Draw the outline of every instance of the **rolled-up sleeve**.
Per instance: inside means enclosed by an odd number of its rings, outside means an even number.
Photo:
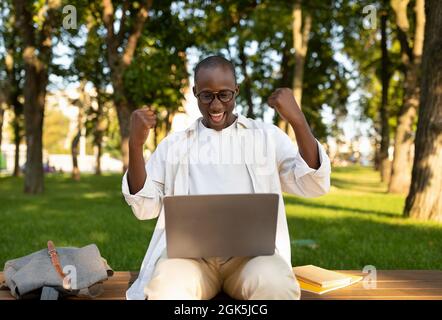
[[[330,160],[323,146],[316,139],[319,156],[320,166],[318,169],[314,169],[309,166],[302,157],[299,151],[287,135],[278,128],[276,150],[278,168],[282,190],[284,192],[305,197],[317,197],[328,193],[330,189],[330,181],[331,169]]]
[[[131,208],[134,214],[138,219],[143,220],[154,219],[158,216],[162,208],[162,200],[164,196],[164,162],[161,160],[160,151],[157,149],[148,160],[146,164],[146,169],[147,177],[143,186],[136,194],[131,194],[129,188],[127,177],[127,170],[122,179],[122,192],[126,202]]]

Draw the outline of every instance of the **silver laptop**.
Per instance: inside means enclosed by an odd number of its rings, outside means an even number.
[[[164,203],[167,252],[168,258],[199,258],[273,255],[275,251],[275,243],[279,197],[279,194],[223,194],[221,195],[199,195],[167,196],[163,198]]]

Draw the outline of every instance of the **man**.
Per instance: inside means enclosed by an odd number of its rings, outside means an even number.
[[[211,56],[199,62],[195,69],[195,85],[193,89],[202,117],[185,131],[171,134],[162,140],[146,165],[143,158],[142,148],[148,136],[149,130],[155,126],[156,114],[148,108],[136,110],[131,117],[129,148],[129,168],[123,179],[123,193],[137,218],[144,220],[158,217],[157,224],[141,268],[139,277],[127,292],[127,299],[210,299],[222,290],[234,299],[300,299],[300,288],[292,272],[289,236],[282,192],[286,192],[308,197],[320,196],[328,192],[330,187],[330,161],[323,148],[313,135],[301,110],[297,104],[290,89],[282,88],[272,93],[267,102],[292,126],[296,135],[299,153],[285,133],[275,126],[234,114],[235,100],[239,90],[232,63],[220,56]],[[216,194],[221,193],[276,193],[280,195],[277,226],[275,255],[269,256],[247,257],[221,257],[194,259],[169,259],[167,255],[164,228],[164,215],[162,201],[163,195],[202,194]],[[243,152],[250,147],[257,149],[264,146],[264,152]],[[251,154],[258,154],[257,158],[243,159]]]

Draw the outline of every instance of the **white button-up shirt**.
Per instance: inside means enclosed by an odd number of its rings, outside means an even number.
[[[330,161],[322,145],[317,141],[320,163],[320,167],[316,169],[310,168],[299,153],[296,147],[287,135],[275,125],[265,123],[238,115],[238,129],[246,143],[245,157],[244,161],[255,193],[279,193],[279,204],[275,244],[276,250],[291,268],[291,254],[289,233],[282,193],[285,192],[305,197],[316,197],[326,194],[330,188],[330,176],[331,170]],[[141,220],[158,218],[155,229],[143,261],[138,278],[126,292],[126,299],[131,300],[135,299],[140,300],[147,298],[144,289],[151,279],[157,261],[166,247],[164,212],[162,198],[167,195],[185,195],[190,193],[189,180],[189,167],[191,163],[190,150],[198,140],[198,127],[201,117],[184,131],[172,133],[162,140],[155,151],[146,163],[147,178],[142,189],[134,195],[130,194],[126,171],[122,181],[122,191],[126,201],[130,205],[135,216]]]
[[[205,127],[201,121],[199,121],[198,130],[198,137],[190,150],[189,161],[189,194],[234,194],[253,193],[253,186],[247,168],[245,161],[245,141],[239,129],[237,119],[236,121],[228,127],[220,131]]]

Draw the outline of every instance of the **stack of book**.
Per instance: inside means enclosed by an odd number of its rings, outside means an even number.
[[[323,294],[330,291],[345,287],[360,281],[364,277],[345,274],[325,269],[312,265],[305,265],[305,266],[294,267],[294,272],[302,290],[319,294]]]

